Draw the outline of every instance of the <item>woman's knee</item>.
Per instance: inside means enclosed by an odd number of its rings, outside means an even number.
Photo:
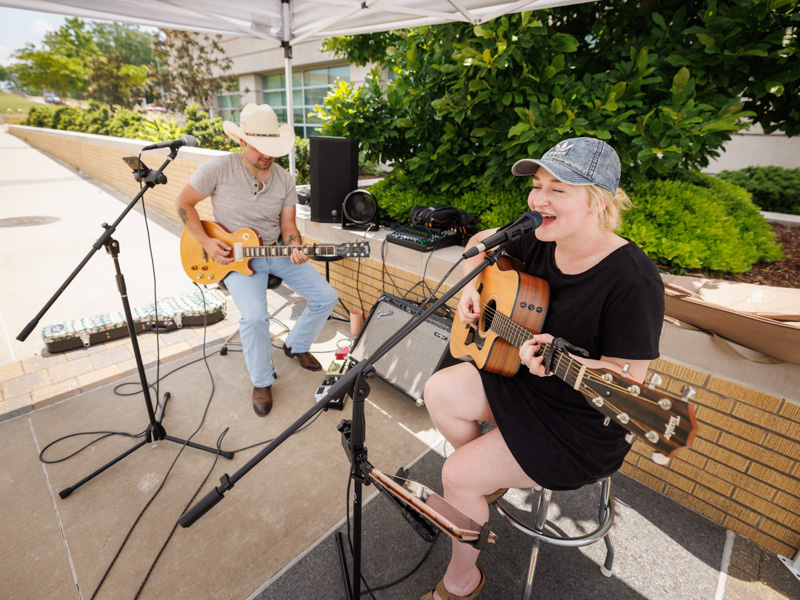
[[[447,458],[444,463],[442,469],[442,483],[445,493],[449,495],[472,491],[475,486],[476,479],[473,465],[469,461],[464,459],[460,453],[456,451]]]

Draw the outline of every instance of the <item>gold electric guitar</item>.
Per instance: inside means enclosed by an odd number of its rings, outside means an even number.
[[[689,386],[684,386],[680,397],[656,388],[662,381],[657,373],[649,373],[646,386],[627,378],[627,366],[622,375],[606,369],[591,369],[570,356],[570,347],[561,340],[554,340],[549,344],[543,344],[541,350],[552,373],[584,395],[588,404],[647,443],[663,457],[672,458],[680,449],[691,447],[698,429],[694,407],[689,401],[695,393]],[[505,256],[481,273],[478,282],[481,310],[477,329],[454,321],[450,338],[450,351],[455,358],[471,358],[478,368],[506,376],[514,376],[520,367],[518,348],[540,331],[547,311],[549,285],[546,281],[521,272],[516,261]],[[654,454],[654,460],[661,462],[660,458]]]
[[[288,246],[264,246],[258,233],[251,229],[244,228],[232,233],[220,224],[210,221],[201,221],[207,235],[220,240],[232,248],[233,261],[226,265],[217,262],[210,258],[207,253],[186,228],[182,234],[180,244],[180,251],[183,268],[190,278],[200,284],[209,285],[222,280],[228,273],[235,271],[244,275],[251,275],[254,271],[248,266],[251,259],[261,257],[289,257],[296,247],[312,258],[353,257],[368,257],[370,250],[368,242],[348,243],[334,245]]]

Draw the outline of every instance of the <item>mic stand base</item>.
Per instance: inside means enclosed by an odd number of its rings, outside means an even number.
[[[217,449],[198,444],[179,438],[168,435],[161,423],[165,413],[169,393],[165,393],[160,416],[157,420],[153,407],[137,337],[134,321],[128,299],[124,277],[121,272],[118,259],[119,249],[119,243],[110,236],[106,236],[103,243],[107,251],[112,257],[116,272],[117,287],[120,293],[136,364],[149,418],[149,422],[145,439],[96,470],[76,483],[60,491],[59,496],[63,499],[69,496],[75,490],[146,444],[166,440],[209,452],[217,455]],[[220,450],[219,454],[229,459],[233,459],[234,453]]]

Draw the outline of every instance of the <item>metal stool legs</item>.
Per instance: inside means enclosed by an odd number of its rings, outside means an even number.
[[[531,599],[532,588],[539,551],[542,542],[565,547],[579,547],[591,544],[603,538],[605,542],[607,552],[604,564],[600,569],[604,576],[611,577],[614,555],[613,545],[608,534],[614,518],[614,511],[613,498],[610,493],[610,479],[606,478],[601,481],[601,495],[598,516],[599,527],[594,531],[586,535],[575,537],[563,537],[547,535],[544,531],[547,521],[547,514],[552,494],[551,490],[542,487],[536,514],[536,524],[532,527],[524,524],[507,512],[499,501],[494,504],[495,508],[511,526],[534,539],[530,555],[526,582],[523,594],[524,600]]]

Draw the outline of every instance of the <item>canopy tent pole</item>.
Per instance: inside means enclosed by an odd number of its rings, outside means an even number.
[[[281,0],[283,33],[283,40],[282,45],[284,49],[285,84],[287,115],[287,122],[291,126],[293,135],[296,135],[294,131],[293,96],[292,65],[291,26],[291,0]],[[296,168],[295,145],[293,142],[289,155],[289,169],[290,173],[294,178],[296,175]]]

